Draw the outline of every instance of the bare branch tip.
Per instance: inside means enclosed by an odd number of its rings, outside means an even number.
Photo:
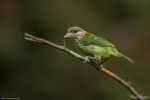
[[[129,82],[128,83],[131,87],[131,82]]]
[[[27,34],[28,33],[24,33],[25,38]]]
[[[25,37],[25,40],[27,40],[27,37]]]
[[[63,44],[64,48],[66,48],[66,44],[64,40],[63,39],[64,46]]]
[[[25,40],[31,41],[35,41],[33,39],[26,37],[25,36]]]

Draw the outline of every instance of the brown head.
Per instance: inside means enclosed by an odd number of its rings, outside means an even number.
[[[73,26],[75,27],[71,27],[67,30],[67,34],[63,37],[66,38],[72,38],[76,40],[77,39],[78,40],[84,36],[86,32],[86,31],[80,28],[81,27]]]

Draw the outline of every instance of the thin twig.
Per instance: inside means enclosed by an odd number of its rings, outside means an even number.
[[[99,65],[94,62],[95,61],[90,60],[89,62],[88,60],[88,64],[92,65],[94,67],[99,71],[102,70],[100,71],[111,77],[127,88],[138,100],[144,100],[144,98],[137,93],[131,85],[130,81],[129,83],[126,82],[122,79],[113,73],[103,67],[103,64],[102,66],[101,64],[99,69]],[[57,49],[64,51],[69,54],[76,58],[77,58],[83,61],[85,60],[85,57],[82,56],[74,52],[67,48],[66,49],[65,40],[64,42],[64,46],[61,46],[48,41],[41,38],[38,38],[27,33],[24,34],[26,40],[32,41],[33,42],[42,43],[50,46]]]

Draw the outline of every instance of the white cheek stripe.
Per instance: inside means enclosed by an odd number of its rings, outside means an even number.
[[[75,33],[77,34],[81,34],[81,32],[77,32],[79,33]]]

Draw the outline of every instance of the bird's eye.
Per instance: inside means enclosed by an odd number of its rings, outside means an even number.
[[[72,32],[76,33],[79,31],[75,30]]]

